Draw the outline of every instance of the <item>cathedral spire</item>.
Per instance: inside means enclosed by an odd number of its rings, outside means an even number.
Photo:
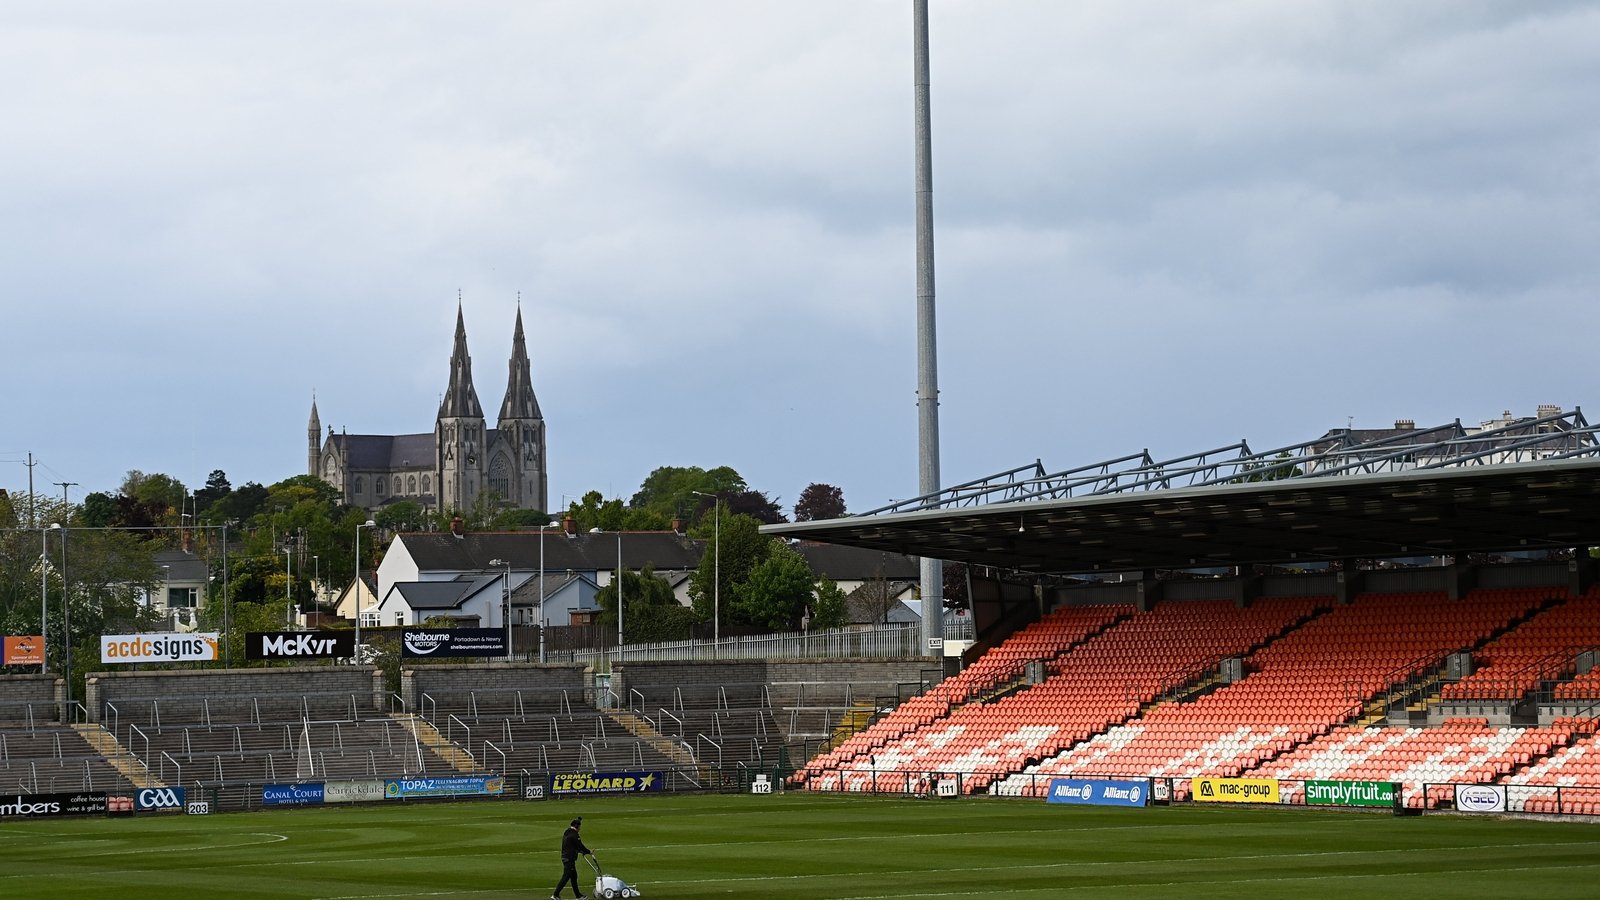
[[[515,419],[543,419],[532,385],[530,362],[527,351],[521,311],[519,303],[515,324],[512,352],[509,363],[509,378],[499,417],[502,422]]]
[[[308,474],[317,476],[319,468],[318,463],[320,454],[321,430],[321,424],[315,397],[314,391],[307,431],[308,443]]]
[[[472,380],[470,356],[468,352],[462,307],[458,297],[458,313],[453,351],[450,362],[450,377],[449,384],[441,405],[439,415],[440,419],[453,418],[481,418],[483,414]]]

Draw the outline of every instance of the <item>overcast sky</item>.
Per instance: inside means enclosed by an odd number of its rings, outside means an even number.
[[[30,450],[40,490],[114,490],[128,469],[167,473],[198,488],[212,469],[266,484],[306,471],[305,425],[314,391],[325,424],[360,434],[429,432],[444,388],[459,293],[480,397],[491,419],[500,406],[519,291],[549,444],[553,506],[593,489],[627,498],[657,465],[732,466],[788,509],[808,482],[836,483],[854,512],[917,494],[911,0],[486,2],[7,2],[0,22],[1,486],[25,491]],[[1169,457],[1247,438],[1261,450],[1337,427],[1478,420],[1550,403],[1600,416],[1595,347],[1600,277],[1600,6],[1583,2],[934,0],[930,5],[943,482],[958,483],[1041,458],[1052,471],[1145,449]]]

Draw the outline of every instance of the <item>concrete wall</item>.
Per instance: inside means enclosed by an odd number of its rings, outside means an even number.
[[[840,705],[847,696],[864,699],[896,695],[897,684],[920,682],[924,672],[939,670],[939,661],[926,658],[831,659],[780,659],[766,660],[646,662],[625,664],[617,668],[613,687],[625,707],[634,689],[645,695],[647,705],[668,705],[678,688],[698,702],[716,695],[718,687],[725,689],[730,707],[752,706],[759,702],[761,686],[768,686],[774,706],[795,705],[802,697],[807,704]]]
[[[59,705],[64,699],[64,683],[54,675],[33,674],[0,676],[0,721],[15,722],[29,722],[29,710],[32,709],[32,721],[37,722],[57,720],[59,713]]]
[[[91,722],[105,722],[109,704],[115,707],[120,725],[132,721],[151,721],[152,701],[159,701],[154,708],[163,724],[190,724],[204,722],[208,713],[213,720],[239,721],[243,710],[251,709],[251,702],[276,710],[270,720],[281,720],[300,697],[317,706],[348,706],[339,698],[354,696],[358,714],[366,715],[386,709],[382,672],[372,667],[316,667],[299,667],[205,670],[175,670],[93,673],[86,679],[85,702]]]
[[[443,698],[453,699],[448,705],[452,710],[459,706],[453,698],[475,691],[490,694],[503,694],[522,690],[530,703],[542,698],[549,699],[563,691],[568,692],[571,703],[592,702],[590,669],[583,665],[521,664],[430,665],[401,670],[401,695],[409,712],[422,712],[420,705],[424,694],[442,702]]]

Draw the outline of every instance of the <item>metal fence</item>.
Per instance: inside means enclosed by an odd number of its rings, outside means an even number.
[[[918,657],[926,655],[920,644],[920,626],[914,623],[861,629],[849,628],[729,637],[717,641],[693,640],[625,645],[621,648],[577,650],[551,655],[559,660],[585,663],[682,660],[857,657],[868,658]]]

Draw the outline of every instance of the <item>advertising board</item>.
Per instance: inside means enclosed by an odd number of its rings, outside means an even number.
[[[142,811],[165,810],[183,810],[186,800],[186,789],[182,787],[170,787],[166,788],[147,788],[139,789],[135,794],[135,805],[137,809]]]
[[[0,820],[28,818],[45,818],[76,815],[103,814],[107,812],[107,796],[104,792],[75,793],[7,794],[0,795]]]
[[[1503,786],[1489,785],[1457,785],[1455,789],[1455,805],[1459,811],[1481,813],[1506,811],[1506,794]]]
[[[265,784],[262,789],[262,806],[291,806],[320,804],[324,802],[324,785],[320,783],[301,783],[297,784]]]
[[[1048,803],[1059,804],[1102,805],[1144,807],[1149,795],[1147,782],[1140,780],[1102,780],[1054,778],[1050,783],[1046,799]]]
[[[344,782],[329,782],[324,784],[323,803],[369,802],[383,800],[385,796],[385,784],[381,779]]]
[[[1280,803],[1279,783],[1277,779],[1255,778],[1230,778],[1196,777],[1191,782],[1191,798],[1197,802],[1243,803]]]
[[[1318,805],[1360,807],[1393,807],[1398,791],[1398,785],[1391,782],[1357,781],[1331,781],[1309,780],[1305,782],[1305,805]]]
[[[112,664],[200,661],[214,661],[218,659],[218,633],[159,633],[124,635],[106,635],[101,637],[101,663]]]
[[[44,660],[44,642],[42,637],[34,635],[22,636],[8,636],[4,637],[3,642],[0,646],[0,665],[42,665]]]
[[[504,778],[491,776],[449,776],[386,780],[384,784],[385,799],[408,799],[432,797],[499,795],[504,791]]]
[[[411,658],[463,657],[502,657],[506,655],[506,635],[503,629],[483,628],[405,628],[402,633],[401,647],[402,657]]]
[[[347,630],[332,631],[284,632],[247,632],[245,643],[245,656],[250,660],[328,659],[353,657],[355,648],[354,632]]]
[[[556,796],[587,794],[620,793],[642,793],[662,790],[664,777],[661,771],[626,771],[620,772],[570,773],[555,773],[552,778],[551,793]]]

